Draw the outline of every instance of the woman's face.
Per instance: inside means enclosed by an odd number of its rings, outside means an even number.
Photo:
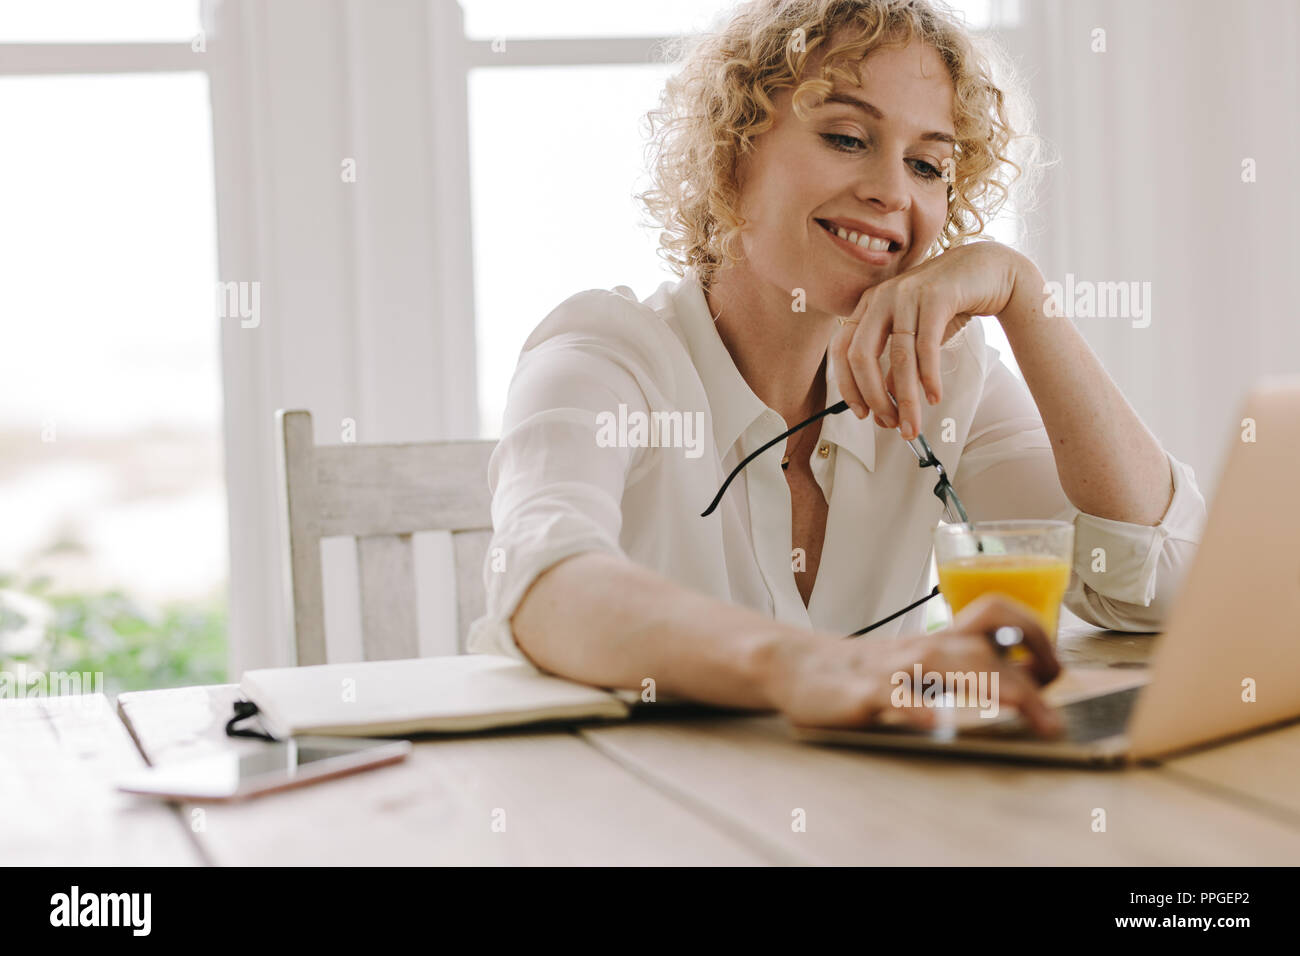
[[[808,312],[850,315],[865,290],[920,263],[947,220],[947,184],[942,177],[946,160],[953,159],[953,86],[939,54],[931,47],[914,43],[875,51],[860,65],[861,89],[841,84],[803,121],[792,111],[792,90],[783,90],[775,99],[774,125],[754,140],[755,149],[739,163],[739,213],[748,221],[741,235],[746,264],[760,277],[792,295],[803,288]],[[839,237],[839,229],[858,236]]]

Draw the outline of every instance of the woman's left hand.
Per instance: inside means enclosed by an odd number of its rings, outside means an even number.
[[[991,241],[978,241],[951,249],[865,291],[855,309],[834,336],[829,349],[833,372],[842,397],[861,419],[873,411],[882,427],[898,427],[905,440],[915,438],[921,428],[921,394],[933,405],[941,399],[940,346],[976,315],[1000,315],[1010,303],[1024,256],[1005,246]],[[889,342],[889,383],[882,378],[879,361]],[[898,402],[895,411],[890,392]]]

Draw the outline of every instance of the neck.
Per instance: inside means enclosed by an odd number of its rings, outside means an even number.
[[[780,414],[790,427],[824,408],[826,399],[824,357],[834,329],[834,317],[828,313],[793,311],[794,295],[763,280],[741,263],[717,273],[705,297],[720,337],[740,373],[757,397]]]

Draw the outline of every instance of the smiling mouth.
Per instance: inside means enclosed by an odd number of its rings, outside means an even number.
[[[897,242],[847,230],[842,227],[837,227],[825,220],[817,219],[816,222],[826,231],[839,238],[852,243],[866,250],[876,252],[898,252],[902,246]]]

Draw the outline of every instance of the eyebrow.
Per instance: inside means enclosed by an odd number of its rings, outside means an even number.
[[[871,103],[843,92],[831,92],[824,99],[824,103],[838,103],[850,106],[860,110],[877,120],[884,120],[884,114]],[[955,145],[955,137],[951,134],[935,131],[921,134],[919,139],[923,141],[930,141],[941,142]]]

